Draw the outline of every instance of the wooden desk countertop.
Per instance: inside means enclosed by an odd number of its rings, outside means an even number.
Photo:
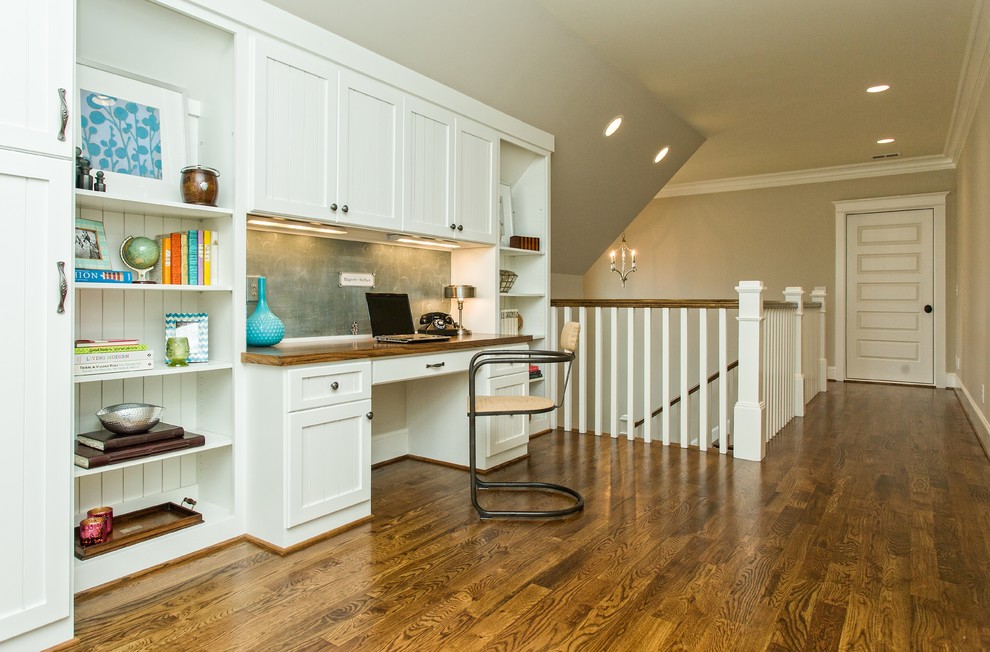
[[[454,336],[449,341],[409,344],[379,343],[371,338],[342,341],[338,343],[318,342],[283,343],[272,347],[251,347],[241,354],[241,362],[272,366],[289,366],[410,355],[525,343],[532,341],[533,337],[529,335],[508,336],[489,334],[473,334],[461,337]]]

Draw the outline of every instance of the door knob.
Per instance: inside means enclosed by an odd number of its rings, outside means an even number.
[[[933,311],[933,307],[930,305],[925,305],[924,308],[925,313],[932,313]]]
[[[338,207],[336,203],[332,203],[330,206],[330,210],[335,212],[336,210],[337,212]]]

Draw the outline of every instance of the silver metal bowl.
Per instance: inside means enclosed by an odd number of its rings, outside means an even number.
[[[102,408],[96,414],[105,429],[118,434],[131,434],[145,432],[159,423],[164,407],[143,403],[123,403]]]

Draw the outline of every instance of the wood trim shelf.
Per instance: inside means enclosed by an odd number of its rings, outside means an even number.
[[[139,465],[154,461],[162,460],[232,446],[232,441],[231,437],[197,429],[196,433],[205,435],[206,441],[204,445],[191,448],[187,448],[125,461],[90,469],[74,466],[74,478],[100,474],[105,472]]]
[[[544,255],[544,252],[539,250],[530,250],[511,247],[504,246],[500,246],[498,251],[508,256],[540,256]]]

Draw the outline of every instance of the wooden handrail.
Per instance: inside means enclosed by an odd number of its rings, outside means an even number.
[[[716,372],[709,376],[706,384],[710,384],[719,378],[721,372]],[[739,363],[737,359],[725,367],[727,372],[737,367]],[[700,390],[700,383],[692,387],[688,392],[688,396]],[[682,396],[679,396],[670,401],[670,405],[673,406],[681,401]],[[662,413],[662,407],[656,410],[651,414],[651,418],[655,417]],[[635,422],[633,426],[634,429],[644,423],[645,419],[640,420]]]

